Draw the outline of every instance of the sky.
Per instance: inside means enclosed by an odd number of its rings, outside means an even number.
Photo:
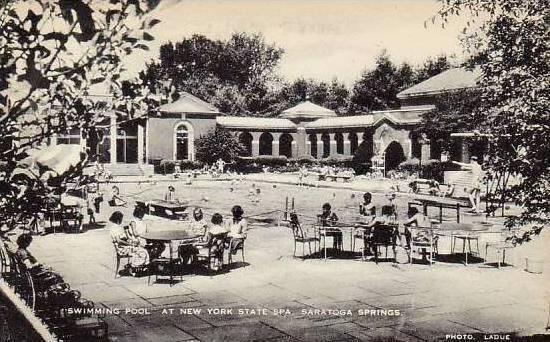
[[[278,72],[284,79],[291,80],[301,77],[327,81],[337,78],[347,84],[353,83],[365,69],[372,68],[377,56],[385,48],[393,61],[399,64],[405,61],[415,64],[421,63],[427,58],[442,54],[463,56],[458,37],[463,25],[457,19],[444,29],[438,23],[432,24],[430,20],[440,6],[435,0],[220,0],[163,0],[151,15],[161,21],[151,32],[157,39],[150,44],[150,51],[133,53],[126,63],[129,75],[135,74],[144,67],[146,61],[157,58],[160,44],[170,41],[177,42],[196,33],[215,39],[227,39],[234,32],[261,32],[268,43],[274,43],[285,50]]]

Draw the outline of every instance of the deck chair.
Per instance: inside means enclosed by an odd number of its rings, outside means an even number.
[[[434,260],[434,256],[438,254],[438,237],[434,233],[431,227],[410,227],[411,236],[409,256],[409,261],[411,265],[413,262],[413,254],[416,250],[418,254],[422,255],[423,259],[428,255],[428,260],[431,266]]]
[[[488,254],[489,250],[494,250],[497,257],[498,257],[497,262],[497,267],[500,268],[501,264],[505,264],[506,254],[506,250],[512,250],[517,246],[513,243],[512,238],[514,234],[510,229],[504,229],[501,233],[497,241],[486,242],[485,249],[485,263],[488,264]],[[502,262],[501,259],[501,254],[502,256]]]
[[[374,250],[374,259],[377,264],[378,262],[378,256],[381,247],[385,247],[385,257],[387,260],[388,251],[388,247],[391,247],[394,255],[393,259],[395,262],[396,256],[396,250],[395,246],[396,238],[396,226],[391,225],[377,224],[373,229],[372,235],[370,243]]]
[[[294,249],[293,256],[296,256],[297,243],[302,243],[302,258],[305,258],[305,244],[308,244],[309,252],[310,256],[312,254],[311,245],[312,241],[314,244],[314,252],[317,252],[317,246],[320,245],[320,238],[316,236],[308,236],[306,231],[304,232],[298,219],[297,214],[291,212],[290,217],[290,227],[293,231],[294,245]]]

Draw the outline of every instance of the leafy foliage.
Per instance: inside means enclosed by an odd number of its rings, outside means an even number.
[[[148,8],[145,1],[135,0],[106,1],[96,2],[81,0],[65,1],[29,0],[29,1],[3,1],[0,10],[0,164],[4,165],[0,177],[0,196],[3,200],[0,210],[0,216],[11,216],[15,213],[32,215],[40,205],[40,199],[50,192],[47,184],[41,180],[36,180],[22,188],[15,185],[12,175],[18,161],[26,156],[26,152],[30,147],[47,142],[50,136],[76,128],[81,129],[86,133],[103,120],[105,112],[124,112],[134,117],[146,114],[150,104],[156,101],[144,87],[134,89],[132,96],[124,93],[120,77],[122,70],[121,59],[136,49],[147,49],[145,42],[154,38],[146,32],[160,21],[144,17]],[[99,100],[90,96],[92,85],[109,84],[105,93],[112,94],[112,98]],[[132,18],[138,18],[135,28],[128,25]]]
[[[479,129],[484,122],[484,118],[476,113],[480,103],[480,93],[478,89],[466,89],[458,91],[449,92],[439,95],[435,98],[435,108],[432,110],[423,114],[422,123],[417,132],[425,134],[434,143],[440,146],[446,151],[451,151],[451,133],[460,132],[471,132]]]
[[[195,141],[196,158],[203,163],[211,164],[220,159],[224,160],[226,162],[231,162],[235,161],[237,157],[244,154],[245,150],[239,141],[234,135],[227,131],[218,129],[216,129],[208,132],[207,134],[200,137]]]
[[[228,41],[213,40],[201,35],[194,35],[177,43],[167,43],[160,47],[160,62],[149,64],[139,77],[150,87],[154,93],[161,82],[169,82],[179,91],[186,91],[213,104],[225,112],[236,115],[265,113],[270,105],[268,93],[270,92],[272,83],[277,80],[275,70],[284,51],[274,45],[266,43],[262,35],[258,34],[234,33]]]
[[[415,68],[408,63],[404,63],[400,66],[396,66],[391,60],[385,49],[378,57],[376,61],[376,65],[374,69],[364,71],[360,79],[354,84],[351,96],[351,110],[354,112],[368,112],[374,110],[397,109],[400,105],[397,95],[400,91],[413,85],[421,82],[451,67],[451,64],[446,56],[439,56],[435,60],[428,58],[422,66]]]
[[[485,130],[492,134],[490,158],[487,165],[493,173],[510,173],[519,176],[521,180],[519,184],[507,190],[505,195],[523,208],[521,214],[510,218],[507,223],[511,226],[529,225],[533,228],[517,241],[529,240],[531,235],[540,233],[543,227],[547,226],[550,212],[550,180],[550,115],[548,111],[550,87],[550,57],[548,41],[548,23],[550,4],[548,0],[440,0],[442,7],[438,14],[444,25],[453,15],[466,15],[477,21],[475,26],[470,21],[465,29],[465,47],[472,57],[471,63],[480,66],[482,75],[479,85],[481,95],[477,114],[483,118]]]

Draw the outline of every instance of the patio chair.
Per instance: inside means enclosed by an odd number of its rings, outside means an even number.
[[[374,250],[374,259],[377,264],[378,262],[378,256],[380,251],[380,247],[385,247],[385,257],[387,260],[388,251],[388,247],[392,247],[394,255],[393,259],[395,262],[396,256],[395,242],[396,238],[396,226],[392,225],[386,225],[380,224],[373,227],[372,237],[370,243]]]
[[[241,252],[242,260],[243,264],[245,262],[244,251],[244,247],[246,239],[245,239],[239,244],[235,247],[231,247],[233,246],[233,239],[230,239],[229,244],[230,247],[228,251],[228,264],[231,264],[232,262],[232,257],[234,253],[232,252],[235,252],[235,254],[240,250]]]
[[[307,236],[307,232],[304,232],[299,222],[297,214],[291,212],[290,217],[290,226],[293,232],[294,244],[294,249],[293,256],[296,256],[296,248],[298,243],[302,243],[302,258],[306,257],[305,256],[305,244],[308,244],[309,252],[310,256],[312,254],[311,245],[312,241],[314,244],[314,252],[317,252],[317,244],[321,245],[320,244],[320,238],[316,236]]]
[[[36,292],[34,286],[34,282],[31,274],[29,270],[24,264],[18,261],[14,254],[8,252],[8,257],[10,264],[10,269],[14,276],[13,279],[13,283],[15,291],[26,303],[33,311],[35,309],[36,301]]]
[[[490,249],[494,250],[497,257],[497,267],[500,268],[501,264],[505,264],[506,254],[506,250],[513,250],[516,246],[511,239],[514,235],[513,231],[507,229],[502,230],[498,240],[496,241],[486,242],[485,249],[485,262],[487,265],[488,261],[487,255]],[[500,255],[502,255],[502,263],[501,259]]]
[[[116,279],[118,275],[120,264],[122,259],[126,259],[126,264],[127,266],[130,262],[131,257],[129,254],[125,254],[121,253],[121,250],[117,242],[113,240],[112,242],[115,250],[115,269],[114,278]]]
[[[208,272],[210,275],[212,271],[212,265],[215,260],[218,259],[220,260],[222,267],[223,265],[223,258],[225,247],[225,243],[223,243],[226,239],[226,234],[219,234],[221,235],[215,238],[220,240],[217,240],[222,242],[218,243],[218,248],[222,249],[216,252],[218,253],[213,253],[212,250],[211,245],[204,245],[199,248],[199,252],[194,256],[196,261],[206,263]],[[243,253],[243,261],[244,259],[244,250]]]
[[[352,251],[355,252],[356,240],[358,240],[362,241],[363,245],[362,252],[362,260],[365,260],[365,252],[368,247],[369,249],[368,243],[366,243],[368,235],[370,234],[371,229],[366,227],[362,227],[360,226],[356,228],[355,228],[353,232],[352,247]]]
[[[438,237],[434,233],[431,227],[410,227],[411,236],[409,256],[409,261],[411,265],[413,262],[413,254],[415,250],[420,254],[421,254],[423,259],[425,259],[427,254],[429,255],[428,260],[431,266],[434,260],[434,256],[438,254]]]

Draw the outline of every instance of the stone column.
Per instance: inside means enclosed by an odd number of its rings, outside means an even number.
[[[116,164],[117,162],[117,121],[116,116],[114,113],[110,118],[110,163],[112,164]]]
[[[430,144],[422,144],[421,147],[421,159],[422,161],[426,161],[430,159],[431,157],[431,148]]]
[[[259,139],[262,132],[250,132],[253,138],[252,141],[252,155],[253,157],[257,157],[259,154]]]
[[[333,156],[337,155],[337,143],[335,139],[335,133],[331,133],[329,134],[330,142],[330,149],[329,156]]]
[[[275,133],[271,133],[272,137],[273,135],[272,148],[272,156],[279,156],[279,140],[282,133],[277,132]]]
[[[137,131],[137,154],[138,164],[142,164],[143,163],[144,139],[144,127],[140,124],[138,124]]]
[[[81,128],[80,130],[80,147],[83,152],[86,152],[87,142],[87,138],[84,138],[83,136],[83,132]]]
[[[468,140],[464,138],[462,138],[461,141],[461,162],[465,163],[469,163],[470,161],[471,154],[469,149],[470,145]]]
[[[145,124],[145,147],[145,163],[148,164],[149,162],[150,155],[149,148],[149,143],[150,145],[149,138],[150,131],[149,126],[149,121],[147,120]]]
[[[323,158],[324,146],[324,144],[322,140],[322,135],[321,133],[317,133],[316,135],[317,139],[317,159],[319,159]]]
[[[50,145],[53,146],[57,145],[57,134],[53,134],[50,138]]]
[[[343,139],[344,151],[343,151],[345,156],[350,156],[351,154],[351,144],[349,140],[349,133],[342,133]]]
[[[297,133],[293,133],[291,134],[293,138],[293,144],[295,141],[296,145],[296,146],[295,150],[293,145],[292,155],[294,158],[298,158],[307,155],[308,152],[307,147],[307,135],[304,127],[298,127],[297,129]]]
[[[412,143],[411,139],[407,139],[403,141],[403,147],[405,156],[407,159],[411,159],[412,157]]]

